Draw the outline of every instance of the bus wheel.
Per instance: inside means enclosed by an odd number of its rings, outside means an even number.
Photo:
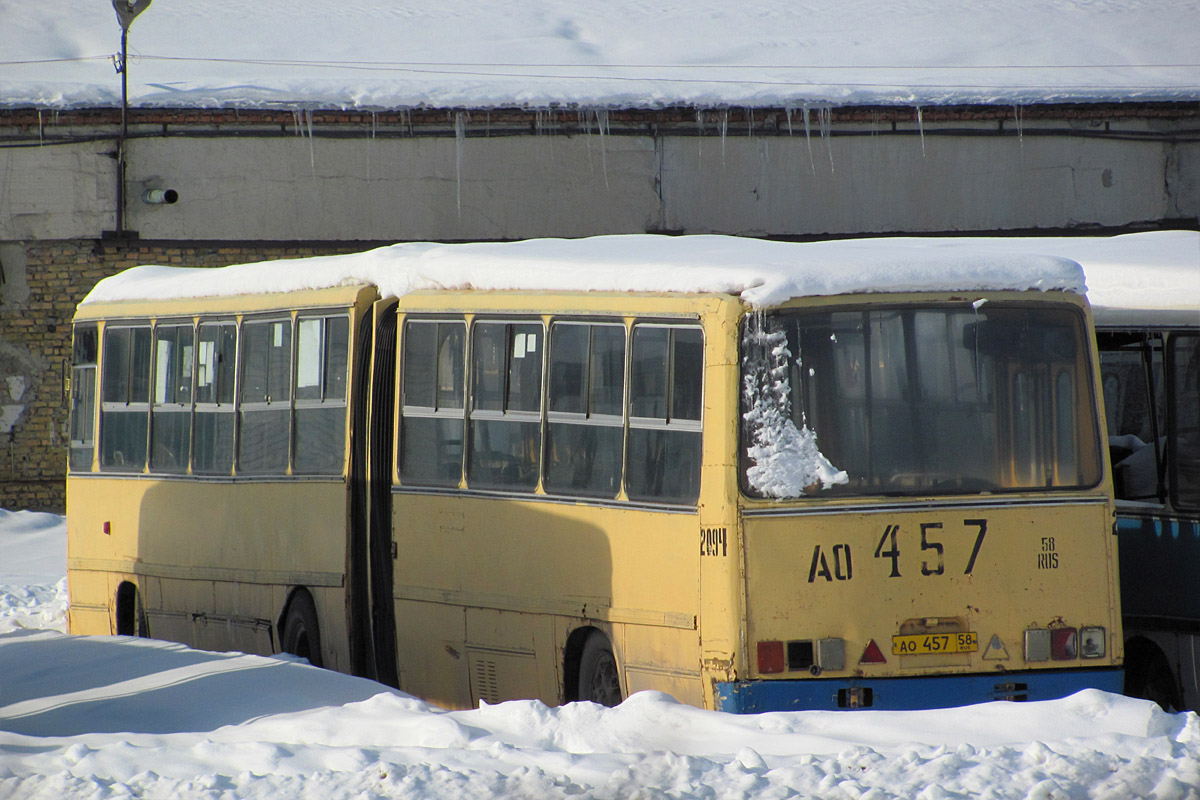
[[[1126,652],[1124,694],[1131,697],[1153,701],[1165,711],[1174,711],[1181,707],[1174,677],[1166,658],[1158,647],[1146,639],[1136,638],[1127,643]]]
[[[580,658],[578,697],[579,701],[590,701],[609,707],[617,706],[622,700],[619,678],[611,645],[605,635],[599,631],[593,631],[586,641]]]
[[[318,667],[323,666],[317,617],[315,605],[307,590],[299,589],[293,593],[282,629],[281,644],[283,651],[308,660],[311,665]]]

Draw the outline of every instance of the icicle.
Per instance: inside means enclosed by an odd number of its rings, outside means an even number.
[[[367,146],[366,153],[366,179],[369,185],[372,178],[371,169],[371,155],[377,131],[377,112],[371,111],[371,128],[370,139]]]
[[[37,109],[38,119],[39,145],[41,147],[44,143],[44,135],[43,120],[42,109]]]
[[[832,136],[831,132],[832,114],[832,109],[829,107],[824,107],[819,110],[819,126],[821,135],[826,145],[830,165],[831,173],[834,172],[834,164],[832,152]]]
[[[754,111],[751,107],[747,109],[748,129],[748,136],[753,137],[754,123]]]
[[[456,146],[456,206],[460,220],[462,211],[461,194],[462,162],[465,138],[466,112],[459,111],[455,113],[454,123]]]
[[[698,166],[702,166],[702,159],[703,141],[705,134],[705,130],[704,109],[696,109],[696,121],[698,134],[697,138],[698,146]]]
[[[926,152],[925,145],[925,134],[923,124],[923,112],[921,106],[916,106],[916,115],[923,157],[925,157]]]
[[[1014,105],[1013,108],[1016,127],[1020,148],[1023,149],[1023,108],[1019,105]]]
[[[316,179],[315,162],[315,149],[313,131],[313,114],[311,109],[305,109],[305,118],[309,140],[310,156],[310,165],[312,173],[312,177]]]
[[[788,133],[789,137],[793,135],[793,127],[792,122],[794,107],[786,103],[784,108],[785,112]]]
[[[808,153],[809,157],[811,174],[815,175],[815,160],[812,148],[811,139],[811,123],[810,121],[811,113],[809,108],[806,103],[802,108],[803,114],[804,128]]]
[[[727,107],[721,110],[719,118],[719,125],[721,144],[722,164],[724,167],[725,159],[725,148],[729,117],[729,111]]]
[[[610,188],[607,174],[606,151],[606,136],[609,131],[609,114],[608,110],[596,110],[595,112],[598,133],[600,138],[602,169],[606,190]]]

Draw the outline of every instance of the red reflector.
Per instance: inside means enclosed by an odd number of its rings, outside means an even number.
[[[873,663],[886,663],[886,660],[875,641],[871,639],[866,647],[859,661],[860,664]]]
[[[1077,658],[1077,629],[1073,627],[1066,628],[1055,628],[1051,630],[1051,659],[1056,660],[1071,660]]]
[[[785,667],[784,646],[782,641],[760,641],[757,645],[758,671],[762,673],[782,673]]]
[[[106,536],[111,534],[111,525],[110,521],[105,521],[103,524],[103,532]]]

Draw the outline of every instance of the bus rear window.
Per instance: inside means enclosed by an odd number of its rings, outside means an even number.
[[[743,337],[742,488],[751,496],[964,494],[1093,486],[1100,480],[1097,413],[1089,387],[1091,378],[1083,319],[1074,309],[989,303],[976,308],[884,308],[783,312],[747,319]],[[775,412],[786,418],[780,432],[765,438],[758,429]],[[787,472],[810,471],[789,482]]]

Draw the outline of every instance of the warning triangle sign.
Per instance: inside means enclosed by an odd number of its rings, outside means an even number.
[[[873,663],[886,663],[886,660],[876,642],[872,639],[868,643],[859,661],[860,664]]]
[[[993,635],[990,640],[986,649],[982,656],[983,660],[1008,660],[1010,656],[1005,645],[998,635]]]

